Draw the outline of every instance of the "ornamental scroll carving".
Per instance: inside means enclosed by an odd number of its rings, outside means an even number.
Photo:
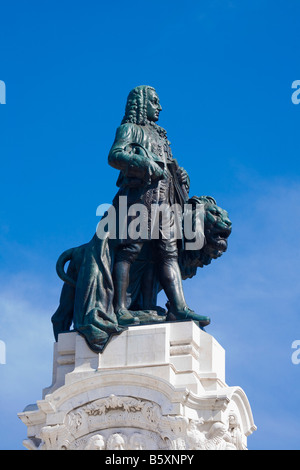
[[[175,416],[163,415],[159,405],[151,401],[122,396],[112,395],[106,398],[99,399],[77,408],[66,415],[64,423],[51,426],[44,426],[41,430],[39,438],[40,444],[34,446],[41,450],[119,450],[166,449],[179,450],[183,449],[196,450],[231,450],[242,449],[241,431],[236,415],[228,415],[228,423],[214,422],[206,422],[202,419],[192,420],[180,415]]]

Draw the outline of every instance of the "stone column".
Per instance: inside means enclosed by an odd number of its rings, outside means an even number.
[[[91,450],[135,450],[139,449],[156,450],[240,450],[247,449],[247,437],[256,429],[247,396],[239,386],[228,386],[225,381],[225,351],[213,337],[200,329],[193,321],[130,327],[120,335],[113,337],[102,354],[92,352],[83,338],[75,332],[61,334],[54,346],[53,373],[53,384],[43,391],[43,398],[34,405],[30,405],[18,416],[26,424],[28,437],[24,442],[25,448],[44,450]]]

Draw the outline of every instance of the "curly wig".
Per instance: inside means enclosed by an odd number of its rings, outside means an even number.
[[[125,114],[122,121],[122,124],[129,123],[141,125],[145,125],[147,122],[147,94],[149,89],[156,91],[153,87],[145,85],[135,87],[128,95],[125,111]]]

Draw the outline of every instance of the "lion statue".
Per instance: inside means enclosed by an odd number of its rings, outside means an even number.
[[[204,245],[198,250],[180,250],[179,262],[183,279],[191,278],[196,274],[197,268],[210,264],[212,260],[220,257],[227,249],[227,241],[232,229],[232,224],[229,218],[227,211],[218,206],[215,199],[210,196],[203,196],[199,197],[193,196],[188,202],[192,207],[193,229],[195,232],[196,220],[196,210],[198,205],[202,206],[204,215],[203,219],[204,231]]]
[[[95,233],[91,241],[83,245],[69,249],[62,253],[57,261],[56,268],[57,274],[64,282],[60,298],[59,307],[51,318],[56,341],[59,333],[69,331],[73,323],[74,329],[83,335],[91,348],[95,351],[102,351],[110,336],[122,332],[125,328],[118,324],[113,308],[113,296],[114,288],[112,278],[113,252],[108,233],[105,238],[100,240]],[[183,280],[195,276],[198,268],[210,264],[212,260],[220,257],[227,249],[227,241],[230,234],[232,225],[227,212],[218,206],[214,198],[208,196],[194,197],[188,199],[188,206],[191,211],[193,232],[196,236],[189,243],[197,242],[197,236],[201,242],[198,249],[186,249],[186,244],[179,241],[179,264]],[[143,311],[142,298],[143,277],[146,273],[150,264],[151,253],[142,252],[141,257],[134,264],[130,277],[130,282],[128,292],[128,308],[139,315],[140,323],[159,322],[167,320],[172,322],[172,317],[168,316],[169,311],[157,306],[152,312]],[[157,279],[156,295],[161,289]],[[70,262],[67,271],[65,271],[66,262]],[[94,339],[89,341],[89,337]]]

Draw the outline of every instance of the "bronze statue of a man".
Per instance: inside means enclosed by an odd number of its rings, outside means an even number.
[[[99,235],[98,229],[89,242],[65,251],[58,258],[56,269],[59,276],[64,282],[58,307],[51,319],[56,340],[59,334],[70,330],[71,326],[84,337],[92,350],[102,353],[111,336],[122,333],[129,325],[168,321],[195,320],[201,328],[210,323],[209,317],[198,315],[188,307],[183,292],[182,279],[193,278],[198,268],[210,264],[211,260],[219,258],[227,249],[227,240],[231,232],[231,224],[226,211],[217,206],[216,201],[211,196],[189,197],[189,178],[186,171],[173,158],[166,131],[156,124],[162,107],[154,87],[140,86],[133,89],[128,96],[124,118],[116,133],[116,137],[108,156],[109,164],[120,171],[117,183],[119,189],[110,208],[116,216],[119,227],[110,227]],[[197,248],[189,249],[187,243],[189,238],[182,230],[182,220],[173,209],[179,207],[181,216],[187,202],[192,208],[192,220],[195,225],[196,238],[205,239]],[[132,222],[136,223],[135,210],[136,206],[140,207],[147,230],[130,232]],[[157,305],[157,295],[163,289],[168,299],[167,311]],[[197,224],[200,206],[204,214],[204,234]],[[161,215],[167,215],[167,224],[161,219]],[[70,262],[66,273],[63,267]],[[100,221],[106,223],[106,215]],[[122,213],[126,221],[122,224]],[[178,236],[178,224],[181,229]],[[124,199],[126,204],[124,216]]]
[[[159,211],[175,205],[182,206],[187,202],[189,186],[189,178],[187,172],[173,159],[169,141],[165,130],[156,124],[162,109],[158,96],[154,88],[147,86],[138,86],[131,91],[128,97],[124,117],[121,125],[117,130],[115,140],[109,154],[108,159],[109,165],[121,171],[117,183],[120,189],[114,200],[114,206],[119,209],[119,197],[126,196],[128,213],[132,204],[142,204],[147,207],[149,234],[154,211],[150,210],[152,205]],[[119,325],[132,324],[136,320],[127,308],[127,290],[129,285],[130,271],[132,266],[141,252],[145,243],[151,244],[151,260],[156,266],[159,282],[169,301],[169,313],[178,320],[194,320],[200,322],[202,327],[210,323],[209,317],[198,315],[188,307],[183,293],[182,280],[178,260],[178,237],[172,234],[175,223],[174,214],[170,210],[169,217],[171,229],[167,238],[160,225],[158,240],[151,237],[135,239],[120,236],[118,245],[116,249],[113,270],[114,294],[114,306]],[[149,275],[144,282],[143,295],[143,304],[138,307],[143,310],[153,309],[153,284],[150,270]]]

